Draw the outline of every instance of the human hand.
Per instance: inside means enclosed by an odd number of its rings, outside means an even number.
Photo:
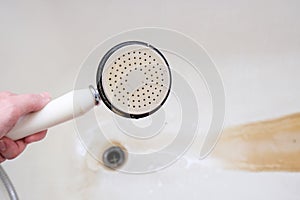
[[[19,95],[8,92],[0,92],[0,163],[8,159],[12,159],[16,157],[21,154],[29,143],[35,142],[43,139],[46,135],[47,130],[42,131],[26,137],[22,139],[14,141],[9,138],[5,136],[14,126],[19,119],[21,117],[31,112],[35,112],[40,110],[50,101],[50,97],[48,93],[34,94],[23,94]]]

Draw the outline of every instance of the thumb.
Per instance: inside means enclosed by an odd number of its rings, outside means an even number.
[[[21,116],[31,112],[35,112],[41,110],[50,100],[51,99],[49,93],[45,92],[38,94],[26,94],[18,95],[14,98],[16,98],[16,107],[18,107],[19,111],[19,115]]]

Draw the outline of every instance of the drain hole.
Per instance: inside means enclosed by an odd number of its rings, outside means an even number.
[[[103,162],[106,167],[110,168],[115,169],[121,166],[125,163],[125,152],[120,147],[116,146],[112,146],[105,151],[103,155]]]

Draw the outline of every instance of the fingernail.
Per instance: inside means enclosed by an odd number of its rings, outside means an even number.
[[[50,99],[50,94],[48,92],[47,92],[40,93],[40,96],[42,96],[46,102],[49,102],[51,98]]]
[[[4,141],[2,140],[0,140],[0,151],[4,152],[6,149],[6,145]]]

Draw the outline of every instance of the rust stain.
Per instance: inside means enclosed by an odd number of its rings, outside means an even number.
[[[300,172],[300,113],[294,114],[271,120],[252,123],[229,128],[224,130],[221,137],[212,154],[211,157],[216,158],[224,164],[225,168],[252,171],[279,171]]]

